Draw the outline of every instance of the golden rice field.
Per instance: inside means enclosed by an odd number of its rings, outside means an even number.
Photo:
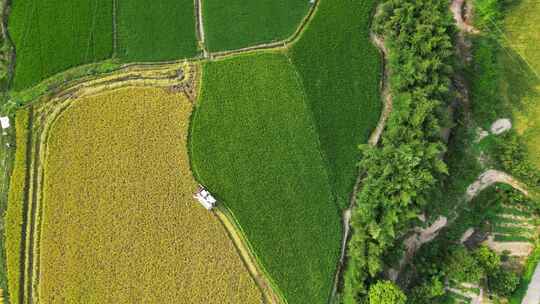
[[[189,118],[193,107],[183,95],[170,93],[164,89],[142,88],[127,88],[77,100],[52,124],[46,154],[40,251],[39,303],[183,303],[200,304],[217,303],[246,304],[262,302],[261,293],[250,276],[222,225],[214,216],[196,203],[191,196],[197,186],[190,172],[186,146]]]

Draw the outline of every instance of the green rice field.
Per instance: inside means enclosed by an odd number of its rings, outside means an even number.
[[[100,0],[93,1],[87,0],[74,0],[70,1],[58,0],[14,0],[9,18],[9,28],[10,34],[16,47],[16,68],[12,88],[16,90],[25,89],[54,74],[75,66],[110,58],[113,52],[112,13],[112,1]]]
[[[143,1],[139,0],[119,0],[117,13],[118,35],[118,49],[117,56],[124,62],[141,61],[167,61],[177,59],[195,57],[198,52],[195,28],[194,0]]]
[[[356,164],[359,159],[358,145],[367,142],[368,136],[374,128],[379,118],[381,107],[379,88],[382,70],[381,56],[369,39],[369,25],[375,1],[371,0],[350,2],[345,0],[326,1],[322,0],[314,18],[299,41],[291,49],[290,56],[299,73],[305,92],[308,105],[311,109],[319,136],[323,153],[327,163],[330,180],[340,206],[346,207],[357,173]]]
[[[192,122],[191,143],[192,168],[196,177],[222,200],[236,217],[262,264],[290,304],[315,303],[326,303],[330,293],[339,252],[341,228],[339,212],[334,203],[326,166],[321,156],[318,137],[310,109],[307,105],[302,86],[294,67],[282,53],[261,53],[205,64],[203,74],[203,90]]]
[[[226,1],[216,0],[203,0],[203,15],[207,46],[210,51],[220,51],[231,50],[285,39],[292,35],[309,9],[310,5],[308,0],[261,0],[257,1],[235,0]]]

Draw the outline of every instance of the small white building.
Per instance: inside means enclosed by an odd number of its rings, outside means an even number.
[[[0,125],[3,130],[10,128],[10,122],[9,117],[5,116],[1,117],[0,118]]]
[[[210,192],[205,189],[202,185],[200,185],[196,193],[194,194],[194,198],[198,200],[200,204],[208,210],[210,210],[214,208],[217,201],[216,200],[211,194]]]

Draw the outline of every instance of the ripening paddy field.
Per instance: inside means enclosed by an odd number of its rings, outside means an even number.
[[[170,93],[162,89],[142,88],[127,88],[77,100],[53,123],[47,144],[44,168],[43,211],[40,246],[39,303],[46,303],[248,303],[262,303],[261,294],[245,267],[225,230],[215,217],[195,202],[192,195],[197,185],[190,172],[186,145],[191,104],[183,95]]]

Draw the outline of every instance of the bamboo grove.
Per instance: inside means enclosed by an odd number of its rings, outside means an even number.
[[[453,53],[452,37],[454,30],[446,1],[389,0],[382,4],[375,20],[374,29],[378,34],[383,36],[390,53],[389,61],[391,73],[390,79],[394,101],[394,108],[385,130],[380,147],[361,146],[362,158],[359,165],[365,175],[361,190],[357,197],[357,206],[354,210],[351,222],[353,233],[348,250],[349,263],[345,274],[344,303],[368,303],[369,286],[379,281],[384,265],[383,258],[387,252],[395,246],[395,241],[428,204],[428,194],[436,182],[437,176],[446,172],[446,166],[439,156],[446,150],[440,138],[441,110],[450,96],[450,90],[452,69],[451,64]]]

